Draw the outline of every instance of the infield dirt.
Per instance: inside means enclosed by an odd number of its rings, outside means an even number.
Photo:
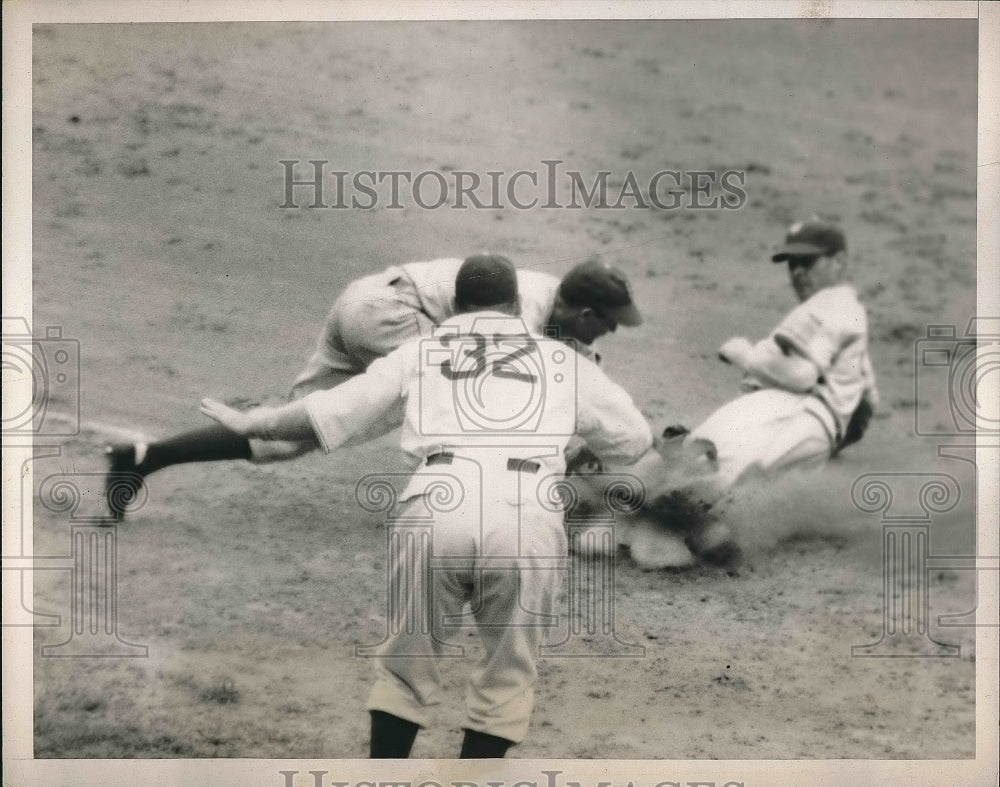
[[[33,468],[36,486],[53,473],[102,473],[104,441],[137,433],[155,438],[200,425],[199,398],[281,397],[308,356],[331,301],[349,280],[395,263],[490,250],[556,275],[595,253],[628,272],[647,321],[603,340],[604,369],[629,390],[656,430],[674,422],[693,426],[737,393],[735,372],[715,360],[715,349],[730,335],[764,336],[794,302],[784,271],[767,260],[790,222],[819,211],[847,228],[853,276],[866,307],[883,405],[867,437],[817,477],[789,479],[770,499],[746,499],[735,513],[746,556],[738,567],[643,573],[621,560],[615,578],[615,629],[619,640],[645,648],[641,657],[600,659],[601,637],[590,638],[591,658],[542,659],[532,731],[513,756],[547,758],[962,758],[974,756],[974,640],[972,627],[941,628],[937,616],[975,608],[973,572],[945,568],[929,573],[931,637],[962,647],[958,658],[851,658],[851,646],[878,641],[884,624],[881,520],[851,504],[851,484],[864,473],[946,473],[958,480],[962,501],[932,522],[931,554],[974,555],[974,477],[970,463],[935,457],[938,441],[915,435],[915,414],[932,426],[954,422],[947,399],[917,397],[915,359],[915,344],[933,323],[965,327],[976,308],[976,26],[970,21],[717,22],[340,24],[45,26],[34,31],[33,322],[80,341],[82,433]],[[353,647],[378,640],[385,601],[384,526],[354,502],[354,485],[366,472],[403,470],[395,435],[374,444],[273,466],[226,463],[171,468],[150,478],[148,503],[118,528],[119,633],[149,648],[148,659],[35,659],[35,757],[364,757],[371,665]],[[588,176],[608,169],[612,183],[665,170],[743,171],[747,203],[739,210],[535,209],[307,209],[309,192],[296,191],[300,209],[284,209],[284,160],[310,161],[343,171],[545,171],[540,162],[553,159]],[[463,687],[477,649],[470,630],[470,658],[446,669],[443,699],[413,755],[453,757],[460,745]],[[34,609],[63,614],[63,626],[36,630],[37,647],[68,637],[68,572],[36,572]],[[69,528],[65,515],[35,505],[35,554],[66,554]],[[89,477],[84,505],[94,504],[101,481]]]

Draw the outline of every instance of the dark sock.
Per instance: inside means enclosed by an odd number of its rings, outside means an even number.
[[[238,459],[250,459],[252,455],[248,438],[237,434],[220,424],[216,424],[148,444],[146,454],[137,469],[141,474],[146,475],[166,467],[177,464]]]
[[[496,736],[466,728],[460,755],[460,759],[472,759],[503,758],[510,747],[514,745],[512,741]]]
[[[381,711],[371,711],[370,759],[400,759],[408,757],[419,729],[419,725],[388,713]]]

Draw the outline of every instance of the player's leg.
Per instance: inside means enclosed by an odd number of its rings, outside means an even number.
[[[463,744],[463,756],[469,756],[469,750],[493,744],[496,751],[492,757],[502,757],[508,748],[523,740],[526,734],[533,705],[534,687],[537,676],[535,661],[540,638],[531,635],[543,630],[539,628],[524,629],[522,605],[536,608],[538,612],[550,612],[553,604],[543,604],[541,610],[531,597],[521,599],[520,588],[521,571],[512,566],[505,569],[488,569],[477,572],[477,581],[472,604],[484,647],[484,654],[474,671],[466,692],[467,721],[464,726],[467,744]],[[524,571],[525,578],[536,572]]]
[[[830,457],[832,444],[827,432],[816,418],[806,412],[780,420],[775,424],[776,430],[771,436],[766,450],[762,451],[757,461],[748,466],[734,484],[734,489],[756,483],[764,483],[793,469],[804,470],[821,468]],[[686,538],[686,542],[693,552],[706,561],[723,564],[730,563],[737,559],[739,552],[738,523],[728,523],[710,516],[702,527],[693,532]]]
[[[262,463],[288,460],[314,449],[313,444],[282,441],[252,440],[232,432],[220,424],[210,424],[157,441],[114,444],[106,446],[109,469],[105,482],[107,505],[116,518],[122,518],[129,502],[134,499],[150,474],[174,465],[242,459]],[[315,390],[332,388],[364,370],[339,348],[342,344],[338,336],[340,303],[339,298],[330,311],[314,352],[303,371],[295,380],[290,396],[294,399]]]
[[[768,443],[776,433],[776,426],[790,410],[800,408],[800,396],[777,390],[761,390],[741,396],[719,408],[693,430],[685,439],[686,445],[693,447],[698,444],[711,446],[711,468],[710,479],[719,498],[728,494],[740,479],[754,473],[763,453],[769,449]],[[694,518],[685,535],[685,543],[695,555],[709,563],[728,563],[738,559],[740,552],[735,534],[730,526],[709,511],[702,519]]]
[[[812,470],[824,466],[831,456],[833,449],[833,441],[829,432],[818,418],[810,412],[804,411],[788,418],[781,426],[780,432],[771,443],[770,449],[762,458],[758,466],[761,472],[766,476],[778,475],[794,470]]]
[[[399,276],[384,273],[360,279],[348,286],[331,308],[313,354],[293,384],[290,396],[296,398],[317,390],[327,390],[362,372],[371,361],[388,353],[409,339],[429,334],[432,328],[429,320],[412,304],[420,302],[399,285],[386,282],[399,280]],[[268,463],[292,459],[314,450],[315,444],[284,441],[247,440],[216,423],[155,442],[114,444],[105,447],[110,467],[104,486],[110,512],[119,519],[124,516],[126,507],[150,474],[173,465],[239,459]],[[116,486],[120,492],[111,494]]]
[[[503,758],[514,742],[501,737],[470,729],[465,729],[464,737],[459,756],[460,759],[486,759]]]
[[[409,757],[413,744],[420,729],[420,725],[387,712],[376,710],[370,710],[371,721],[369,757],[375,759],[400,759]]]
[[[105,490],[111,512],[119,518],[124,515],[126,506],[137,493],[149,475],[165,468],[183,464],[235,460],[246,460],[259,464],[290,460],[316,449],[316,443],[255,439],[236,434],[220,424],[211,424],[155,441],[109,444],[105,449],[108,462]],[[333,388],[355,375],[345,371],[328,369],[324,375],[312,377],[313,390]],[[131,494],[111,496],[109,489],[123,481],[134,488]],[[300,387],[289,398],[296,398],[310,391]]]
[[[781,391],[759,391],[739,398],[721,408],[692,432],[692,437],[711,441],[716,448],[718,469],[715,478],[720,489],[728,492],[739,485],[780,475],[795,467],[802,469],[820,467],[829,459],[833,445],[829,427],[808,408],[809,397]],[[710,517],[703,527],[691,534],[687,540],[688,545],[700,556],[725,562],[732,557],[738,540],[729,525]]]
[[[212,424],[159,441],[150,443],[140,442],[108,445],[105,449],[109,467],[105,482],[105,490],[110,511],[115,517],[120,518],[124,515],[126,506],[135,499],[148,475],[166,467],[177,464],[238,459],[250,459],[252,455],[249,439],[233,432],[219,424]],[[111,489],[118,485],[125,493],[114,494]]]
[[[364,368],[377,358],[383,357],[407,342],[417,338],[430,336],[435,325],[420,309],[420,303],[409,282],[402,276],[387,275],[373,280],[362,280],[365,286],[347,290],[338,317],[338,334],[342,351]]]
[[[372,757],[406,757],[418,729],[428,724],[427,706],[436,704],[441,679],[439,661],[447,650],[451,655],[461,655],[461,649],[448,644],[449,628],[443,623],[447,618],[459,618],[471,584],[472,539],[455,537],[460,525],[455,514],[435,513],[433,543],[404,531],[397,540],[390,535],[389,586],[391,590],[387,608],[389,636],[382,646],[376,665],[376,679],[368,698],[367,708],[372,714],[372,734],[370,752]],[[421,496],[410,501],[401,520],[425,517],[428,509]],[[449,558],[448,570],[431,569],[431,554]],[[454,560],[465,557],[468,565],[464,573]]]
[[[395,541],[390,533],[389,545],[393,550],[387,569],[391,574],[387,586],[391,589],[387,601],[387,629],[390,633],[381,647],[375,666],[375,681],[365,705],[371,716],[370,758],[404,758],[408,756],[419,729],[427,726],[427,705],[432,704],[440,682],[433,645],[423,626],[418,623],[427,613],[430,552],[420,539],[400,538]]]
[[[773,451],[772,442],[789,418],[801,412],[804,396],[783,391],[767,389],[745,394],[720,407],[690,433],[684,441],[688,444],[701,441],[714,447],[715,466],[713,474],[720,488],[726,492],[747,473],[758,472],[765,465],[771,465]]]
[[[501,503],[511,509],[504,517],[489,511],[475,578],[476,582],[471,603],[485,653],[474,670],[466,694],[467,721],[465,725],[466,735],[461,756],[503,757],[509,747],[521,742],[526,737],[533,705],[537,655],[553,619],[560,578],[555,562],[566,555],[566,539],[560,516],[531,505],[514,506]]]
[[[793,466],[820,465],[828,459],[832,450],[831,425],[827,425],[808,408],[810,397],[777,390],[764,390],[742,396],[719,409],[694,430],[688,438],[709,441],[715,447],[717,470],[716,476],[722,488],[729,489],[746,477],[756,477],[779,473]]]
[[[105,451],[108,461],[108,473],[105,479],[105,491],[110,511],[119,519],[124,516],[127,505],[135,498],[148,476],[160,470],[176,465],[233,460],[247,460],[259,464],[290,460],[316,449],[316,444],[311,442],[279,441],[260,440],[236,434],[220,424],[211,424],[155,441],[111,444],[106,446]],[[327,387],[331,388],[352,376],[332,373],[327,376]],[[126,494],[111,494],[115,486]]]

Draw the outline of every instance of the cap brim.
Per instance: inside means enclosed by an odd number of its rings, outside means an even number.
[[[634,327],[640,325],[643,321],[640,313],[634,304],[630,304],[616,309],[602,309],[610,316],[619,324],[629,327]]]
[[[802,243],[793,243],[785,246],[778,252],[772,256],[772,262],[785,262],[789,257],[814,256],[821,256],[829,250],[812,244]]]

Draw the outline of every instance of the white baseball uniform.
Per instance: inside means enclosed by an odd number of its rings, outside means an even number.
[[[363,372],[371,362],[390,353],[407,341],[430,336],[433,328],[454,315],[455,279],[463,260],[458,258],[444,258],[431,261],[409,263],[352,281],[334,302],[318,339],[316,347],[306,366],[293,383],[289,398],[297,399],[313,391],[330,389]],[[552,311],[560,280],[548,274],[520,268],[517,272],[522,319],[532,333],[542,333]],[[290,459],[312,451],[311,442],[250,439],[252,461],[266,463]],[[580,344],[577,351],[589,355],[591,349]]]
[[[426,726],[426,707],[436,701],[442,652],[460,631],[453,622],[468,602],[485,651],[466,692],[467,728],[517,742],[525,737],[532,708],[538,646],[551,622],[566,545],[562,511],[538,495],[540,482],[564,475],[564,447],[575,432],[603,459],[630,464],[646,452],[652,440],[648,424],[622,388],[610,381],[596,365],[560,343],[526,331],[523,321],[495,312],[459,314],[445,321],[432,338],[410,342],[370,365],[366,372],[331,390],[317,391],[258,419],[256,435],[275,438],[302,433],[285,427],[305,412],[324,450],[359,441],[402,422],[401,446],[418,464],[400,500],[403,505],[395,523],[432,520],[432,539],[402,538],[392,561],[393,585],[404,592],[400,624],[383,647],[368,706]],[[425,615],[431,626],[419,625]]]
[[[372,361],[387,354],[411,339],[430,336],[432,329],[454,315],[455,278],[464,260],[457,258],[443,258],[431,261],[407,263],[352,282],[334,302],[318,340],[315,351],[293,384],[293,396],[333,387],[364,371]],[[521,317],[531,332],[542,333],[553,307],[560,281],[551,275],[520,268],[517,272],[521,306]]]
[[[866,312],[852,285],[841,284],[821,289],[791,311],[768,337],[754,345],[748,354],[741,386],[747,393],[718,409],[687,436],[688,444],[700,439],[714,443],[718,462],[717,482],[723,492],[749,473],[769,474],[795,466],[805,467],[824,464],[839,441],[862,396],[877,404],[875,378],[869,354]],[[802,382],[796,386],[786,381],[799,374]]]

